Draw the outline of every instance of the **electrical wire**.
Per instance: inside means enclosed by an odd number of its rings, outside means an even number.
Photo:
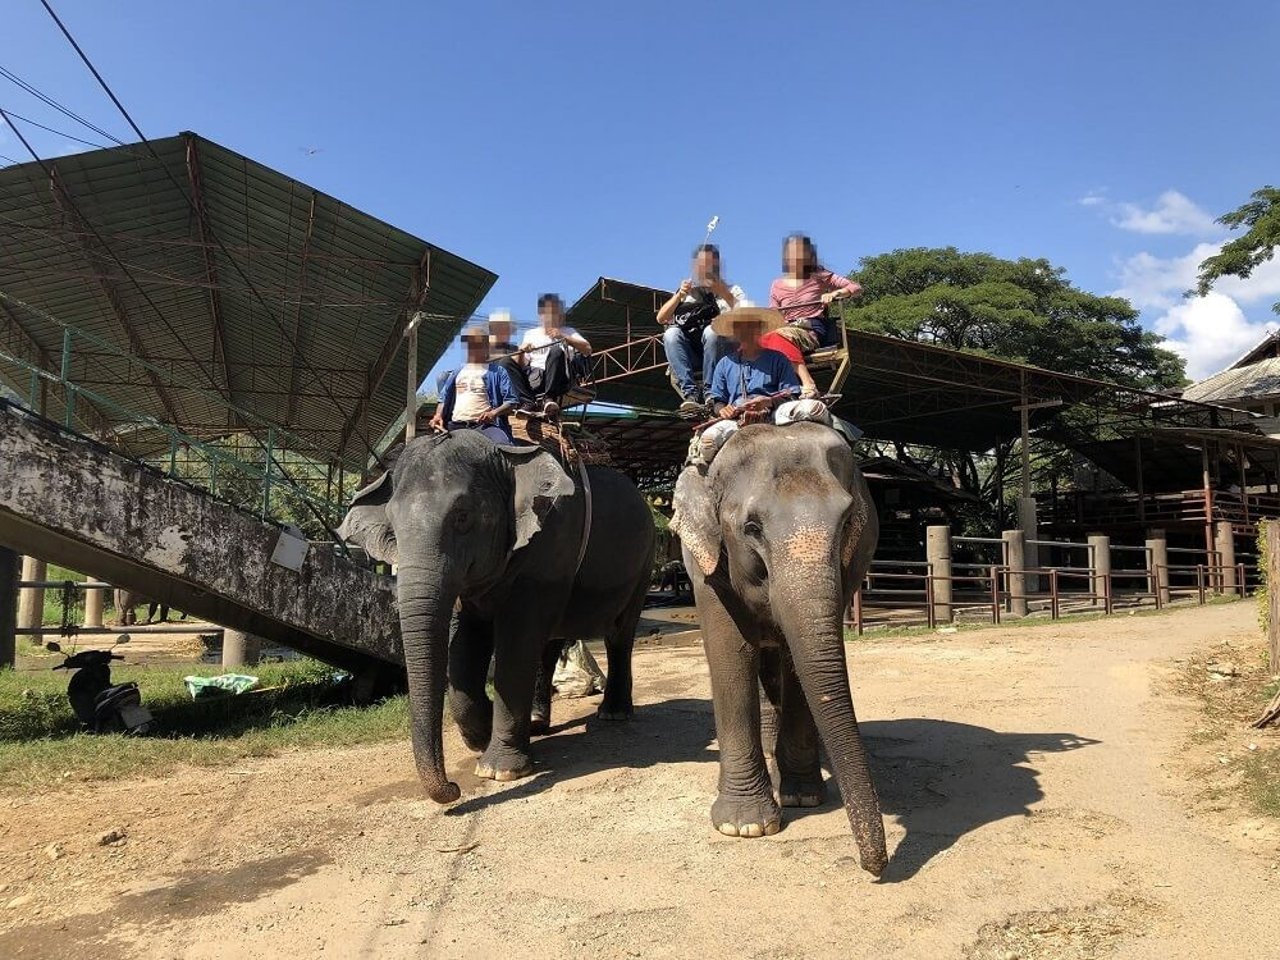
[[[6,110],[7,114],[11,117],[38,128],[81,144],[100,149],[110,149],[106,145],[75,136],[45,125],[30,118],[21,115],[11,110]]]
[[[0,77],[7,79],[23,90],[69,118],[79,123],[105,139],[111,141],[120,146],[124,146],[123,141],[82,117],[62,104],[52,97],[42,92],[31,84],[4,67],[0,65]]]

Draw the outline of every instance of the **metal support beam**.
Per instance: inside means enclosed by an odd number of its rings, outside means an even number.
[[[409,296],[412,304],[402,312],[402,322],[395,326],[384,345],[382,352],[367,372],[365,392],[341,428],[335,453],[340,457],[350,439],[365,413],[370,396],[378,389],[402,343],[407,343],[406,332],[413,317],[422,307],[430,290],[429,282],[430,272],[430,249],[428,248],[423,254],[411,277]]]
[[[143,341],[129,316],[114,280],[107,269],[102,256],[94,250],[89,238],[92,231],[80,215],[54,165],[51,169],[50,190],[63,217],[74,225],[75,229],[70,231],[84,254],[98,286],[111,308],[113,314],[126,335],[133,353],[144,361],[151,362]],[[180,423],[181,419],[173,399],[165,385],[149,366],[142,367],[172,423]]]
[[[201,249],[208,289],[208,304],[213,333],[215,357],[222,369],[226,398],[234,404],[234,391],[231,378],[231,370],[227,359],[225,326],[222,313],[220,288],[217,269],[212,250],[214,242],[205,199],[197,141],[194,136],[187,136],[186,161],[189,185],[196,210],[201,242]]]
[[[298,402],[298,380],[301,366],[303,361],[301,341],[303,306],[307,284],[308,264],[316,221],[317,195],[314,191],[310,201],[307,224],[304,236],[299,269],[297,288],[298,303],[293,322],[293,350],[285,425],[294,426]]]

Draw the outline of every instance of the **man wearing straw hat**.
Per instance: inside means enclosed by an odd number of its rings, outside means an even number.
[[[507,372],[498,364],[490,362],[490,340],[488,330],[480,326],[472,326],[463,331],[461,338],[466,351],[466,363],[447,380],[441,392],[440,401],[430,423],[431,428],[437,432],[474,428],[496,443],[513,443],[507,416],[518,404],[517,396]]]

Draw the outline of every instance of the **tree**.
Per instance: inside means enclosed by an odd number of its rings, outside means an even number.
[[[968,253],[950,247],[905,249],[866,258],[851,276],[864,287],[862,296],[845,307],[845,320],[852,327],[1146,389],[1170,388],[1186,383],[1184,360],[1160,345],[1162,337],[1139,326],[1137,312],[1126,299],[1093,295],[1070,284],[1064,270],[1043,259],[1006,260],[986,253]],[[987,507],[977,519],[983,527],[1004,522],[1005,494],[1012,491],[1018,465],[1013,439],[983,454],[898,446],[895,455],[948,475],[956,485],[977,495]],[[1066,457],[1037,457],[1039,474],[1063,474],[1070,465]]]
[[[1248,228],[1244,234],[1226,243],[1217,254],[1206,259],[1200,265],[1196,292],[1202,296],[1208,293],[1215,282],[1223,277],[1232,276],[1242,279],[1248,278],[1256,267],[1271,259],[1280,243],[1280,189],[1268,185],[1254,192],[1251,200],[1235,210],[1221,216],[1217,222],[1233,230],[1243,227]],[[1280,313],[1280,300],[1272,305],[1275,312]]]

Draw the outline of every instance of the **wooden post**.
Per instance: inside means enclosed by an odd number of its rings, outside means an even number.
[[[1145,521],[1145,498],[1144,469],[1141,437],[1134,436],[1137,474],[1138,518],[1140,522]]]
[[[1090,534],[1088,538],[1091,570],[1090,591],[1094,596],[1092,606],[1098,606],[1104,604],[1106,591],[1105,585],[1111,573],[1111,562],[1110,537],[1102,534]]]
[[[1266,536],[1267,591],[1269,608],[1268,626],[1269,666],[1272,673],[1280,672],[1280,587],[1280,529],[1280,521],[1272,521],[1265,522]]]
[[[417,326],[420,319],[420,313],[411,320],[407,333],[406,358],[406,406],[405,439],[406,443],[414,439],[416,432],[418,375],[417,366],[418,350]]]
[[[1234,546],[1234,534],[1231,521],[1223,520],[1216,523],[1216,546],[1219,568],[1211,579],[1215,586],[1215,592],[1220,593],[1235,592],[1237,588],[1237,576]]]
[[[259,661],[262,642],[260,638],[244,632],[228,629],[224,629],[223,635],[222,658],[222,664],[223,668],[240,667],[248,665],[256,665]]]
[[[936,623],[949,624],[952,620],[952,594],[951,537],[949,525],[932,525],[927,527],[926,536],[927,560],[932,577],[932,602],[933,618]]]
[[[15,551],[0,546],[0,669],[15,667],[16,658],[16,637],[19,570],[19,556]]]
[[[1162,537],[1148,539],[1146,543],[1149,568],[1158,609],[1170,603],[1169,575],[1168,566],[1167,540]]]
[[[1028,611],[1025,566],[1025,533],[1020,529],[1002,531],[1002,537],[1005,547],[1005,564],[1007,568],[1007,585],[1009,600],[1008,604],[1010,616],[1017,618],[1027,617]]]
[[[1201,445],[1205,549],[1211,563],[1215,548],[1214,526],[1214,509],[1208,441],[1202,441]],[[1220,588],[1221,578],[1216,576],[1212,578],[1218,590]]]

